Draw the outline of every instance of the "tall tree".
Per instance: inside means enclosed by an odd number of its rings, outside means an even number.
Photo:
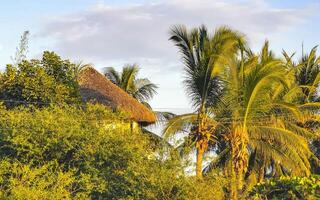
[[[29,31],[24,31],[24,32],[21,37],[20,42],[17,48],[16,49],[15,56],[11,58],[14,66],[16,66],[22,62],[22,61],[26,59],[26,55],[28,51],[29,33]]]
[[[215,76],[225,67],[223,66],[235,58],[239,42],[243,42],[243,36],[239,33],[227,27],[221,27],[216,30],[212,36],[210,36],[205,25],[188,31],[185,26],[176,26],[171,29],[170,39],[178,48],[182,56],[182,60],[184,65],[185,78],[184,83],[188,95],[196,112],[175,117],[168,122],[163,134],[167,138],[179,133],[187,127],[187,137],[185,141],[181,146],[191,146],[195,148],[197,156],[196,165],[196,174],[198,178],[202,177],[202,162],[204,154],[210,146],[216,143],[216,139],[213,133],[216,123],[211,117],[208,108],[216,104],[222,91],[221,81]]]
[[[231,199],[237,199],[239,190],[243,194],[244,178],[252,178],[252,175],[257,176],[257,181],[261,181],[264,177],[267,171],[271,169],[275,174],[279,172],[298,175],[310,175],[310,167],[309,158],[313,155],[308,146],[308,141],[313,135],[313,133],[296,125],[304,115],[302,111],[305,105],[295,103],[290,96],[290,92],[291,84],[294,84],[294,75],[291,70],[282,60],[275,58],[273,54],[269,49],[267,41],[258,55],[244,53],[244,49],[240,48],[240,56],[231,63],[225,66],[226,70],[220,76],[224,84],[224,92],[217,105],[213,110],[215,114],[215,119],[222,128],[221,132],[223,136],[219,139],[225,140],[221,146],[224,150],[220,150],[220,156],[227,160],[226,164],[230,170],[228,173],[232,176],[231,195]]]
[[[320,58],[317,54],[317,45],[310,50],[309,54],[302,54],[302,55],[298,62],[294,62],[293,59],[294,53],[290,56],[283,50],[283,54],[293,74],[295,75],[294,84],[292,84],[290,95],[295,103],[309,105],[304,112],[304,119],[300,121],[297,125],[300,127],[307,129],[315,134],[319,132],[320,128],[320,120],[318,115],[319,111],[319,100],[320,102],[319,94],[320,72]],[[319,136],[313,140],[311,144],[312,150],[314,151],[318,158],[320,158],[320,141]],[[314,170],[319,171],[319,165],[317,162],[313,164]]]

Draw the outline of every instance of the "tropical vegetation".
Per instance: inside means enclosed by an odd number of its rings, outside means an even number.
[[[77,103],[79,100],[79,91],[75,74],[76,65],[67,60],[63,60],[58,55],[53,52],[45,51],[41,59],[39,60],[35,59],[31,60],[23,60],[15,66],[16,65],[7,64],[5,71],[0,74],[0,99],[4,102],[6,106],[11,107],[31,104],[39,106],[46,106],[52,103],[56,104],[67,103]]]
[[[54,52],[45,51],[40,59],[28,60],[26,56],[29,32],[24,32],[15,56],[0,75],[0,199],[7,199],[316,199],[320,198],[320,135],[320,119],[319,115],[320,99],[318,92],[320,77],[320,59],[317,55],[317,47],[312,48],[307,54],[303,53],[300,60],[284,51],[278,56],[270,49],[268,40],[263,44],[260,51],[256,52],[249,48],[247,37],[242,33],[226,26],[216,28],[212,34],[205,26],[189,29],[182,25],[171,27],[169,39],[177,48],[181,57],[184,71],[184,86],[194,112],[180,115],[165,113],[168,117],[161,137],[157,135],[157,143],[154,142],[155,134],[140,126],[133,130],[127,123],[129,115],[119,109],[111,109],[102,105],[82,102],[78,78],[79,73],[91,64],[74,63],[67,59],[63,59]],[[113,68],[105,68],[105,76],[145,106],[155,95],[158,87],[148,79],[138,77],[139,69],[138,65],[126,65],[120,73]],[[169,142],[174,148],[168,148],[162,142]]]
[[[202,175],[202,162],[203,154],[211,151],[217,155],[204,172],[219,168],[230,181],[229,186],[230,199],[237,199],[246,195],[253,185],[269,177],[277,177],[283,175],[292,175],[309,176],[318,160],[308,144],[318,137],[318,116],[317,89],[319,82],[319,66],[315,48],[297,64],[292,61],[292,57],[283,52],[284,58],[276,57],[273,52],[269,50],[269,45],[266,41],[260,53],[255,53],[248,47],[244,35],[225,27],[218,28],[211,37],[207,32],[206,27],[202,27],[188,31],[184,26],[177,26],[172,29],[170,38],[178,48],[185,66],[185,85],[187,93],[195,109],[194,113],[177,116],[169,121],[164,131],[164,137],[185,133],[184,141],[177,146],[184,154],[186,148],[191,146],[196,149],[196,174],[200,179]]]
[[[320,198],[319,194],[320,190],[320,179],[317,175],[313,175],[309,177],[295,177],[283,176],[277,179],[272,179],[268,180],[264,183],[258,184],[253,188],[251,198],[256,199],[318,199]]]

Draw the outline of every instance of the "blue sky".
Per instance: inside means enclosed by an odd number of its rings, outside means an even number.
[[[282,48],[290,52],[301,51],[301,45],[303,41],[306,51],[320,43],[320,26],[318,26],[320,15],[317,11],[320,7],[320,0],[291,1],[287,0],[218,0],[214,1],[210,0],[116,0],[112,1],[76,0],[57,0],[53,1],[27,0],[13,0],[1,2],[0,10],[0,69],[4,69],[5,64],[10,62],[10,56],[13,56],[22,31],[27,30],[31,31],[29,58],[38,58],[43,50],[53,50],[59,53],[62,57],[77,61],[81,60],[94,64],[97,69],[104,67],[111,66],[121,69],[122,65],[128,63],[136,63],[140,64],[142,76],[146,76],[155,82],[159,87],[158,94],[150,104],[156,108],[175,108],[178,112],[187,110],[190,106],[181,83],[183,79],[182,66],[176,49],[168,40],[169,27],[175,24],[185,24],[190,27],[205,24],[212,30],[219,25],[228,25],[246,34],[254,51],[259,49],[265,39],[269,40],[273,50],[280,55]]]

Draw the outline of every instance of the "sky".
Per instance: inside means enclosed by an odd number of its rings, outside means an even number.
[[[34,0],[13,0],[0,2],[0,70],[4,70],[7,63],[11,63],[11,58],[14,54],[22,33],[26,30],[30,31],[28,58],[39,58],[44,50],[55,51],[64,58],[77,62],[92,63],[98,70],[112,66],[119,70],[126,64],[135,63],[140,66],[140,76],[148,78],[159,86],[158,93],[150,103],[155,110],[169,110],[178,113],[186,112],[191,110],[191,106],[182,84],[183,78],[183,65],[176,47],[168,40],[170,27],[177,24],[183,24],[190,28],[205,24],[213,34],[214,29],[222,25],[227,25],[245,34],[252,49],[258,51],[265,40],[269,40],[271,47],[277,55],[281,55],[282,48],[291,53],[297,52],[297,59],[301,52],[301,47],[303,42],[305,51],[309,51],[314,46],[320,44],[320,11],[320,0],[219,0],[64,0],[47,1]]]

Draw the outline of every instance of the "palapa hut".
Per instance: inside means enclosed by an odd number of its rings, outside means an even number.
[[[154,123],[156,119],[155,114],[142,104],[135,99],[109,80],[103,75],[91,67],[87,67],[81,71],[78,77],[78,82],[80,86],[80,93],[84,102],[100,103],[113,109],[119,109],[119,108],[127,113],[131,122],[137,122],[135,123],[130,123],[132,129],[134,124],[139,124],[143,126],[149,124]]]

